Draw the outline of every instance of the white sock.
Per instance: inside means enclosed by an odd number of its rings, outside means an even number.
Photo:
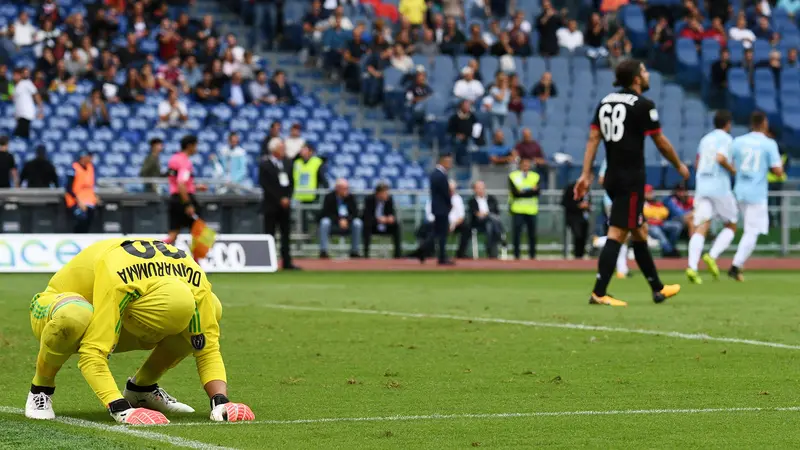
[[[756,233],[749,233],[745,232],[742,237],[738,245],[738,247],[733,260],[733,265],[741,269],[753,252],[757,242],[758,234]]]
[[[603,237],[598,237],[594,243],[596,247],[601,248],[604,246],[607,240],[607,237],[605,236],[601,236]]]
[[[703,250],[705,239],[703,235],[698,233],[694,233],[691,237],[689,242],[688,253],[688,267],[693,270],[698,270],[698,266],[701,255]]]
[[[616,264],[616,268],[617,272],[623,275],[627,276],[628,272],[629,272],[627,260],[628,258],[628,248],[626,244],[622,244],[619,252]]]
[[[729,247],[732,242],[734,238],[734,231],[731,229],[726,227],[718,234],[708,254],[715,260]]]

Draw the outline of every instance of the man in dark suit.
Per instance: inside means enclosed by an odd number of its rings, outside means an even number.
[[[457,258],[465,258],[468,244],[471,237],[473,229],[486,234],[486,250],[489,258],[497,258],[497,243],[501,236],[502,232],[502,224],[499,217],[499,212],[498,203],[495,197],[486,193],[486,188],[483,181],[476,181],[473,185],[474,196],[470,200],[468,206],[468,215],[469,225],[462,229]]]
[[[451,209],[451,195],[448,177],[448,172],[452,166],[453,160],[450,154],[445,153],[440,155],[438,163],[435,169],[430,176],[430,187],[431,211],[434,218],[434,229],[431,236],[438,245],[438,265],[454,265],[453,261],[447,259],[446,252],[447,239],[450,226],[448,216]],[[419,255],[420,260],[424,262],[426,254],[422,251]]]
[[[328,258],[328,243],[331,234],[351,234],[351,245],[350,258],[359,258],[358,250],[363,230],[363,223],[359,215],[358,207],[354,196],[350,193],[348,183],[345,179],[341,178],[335,182],[334,191],[325,196],[320,217],[319,234],[320,258]]]
[[[280,229],[280,250],[284,270],[299,270],[292,262],[290,251],[290,235],[291,199],[293,192],[292,172],[291,163],[285,157],[283,141],[279,138],[273,138],[267,145],[268,152],[262,155],[259,171],[259,181],[263,191],[264,233],[275,236],[276,227]]]
[[[373,234],[386,235],[392,235],[394,244],[394,258],[401,258],[401,230],[396,215],[392,197],[390,194],[388,184],[384,183],[380,183],[376,186],[375,193],[366,197],[363,217],[364,229],[364,257],[369,259],[369,253],[372,236]]]
[[[573,241],[573,250],[575,258],[583,258],[588,237],[589,217],[591,210],[590,195],[588,194],[578,199],[574,199],[574,190],[575,182],[574,182],[565,187],[562,198],[562,204],[565,214],[565,223],[572,235]]]

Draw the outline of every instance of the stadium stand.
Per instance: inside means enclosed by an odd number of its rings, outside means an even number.
[[[583,28],[584,47],[558,49],[558,40],[576,36],[561,30],[568,18],[586,18],[596,2],[517,0],[518,17],[511,11],[488,11],[475,1],[456,2],[383,0],[337,1],[285,1],[279,9],[270,1],[45,0],[35,4],[13,0],[0,6],[0,69],[27,68],[46,102],[44,119],[34,121],[31,140],[14,139],[10,148],[20,163],[33,157],[34,147],[44,143],[60,175],[84,146],[93,150],[101,177],[136,177],[151,138],[165,139],[165,161],[186,133],[197,133],[202,141],[196,163],[202,175],[214,175],[208,156],[225,142],[228,131],[239,131],[248,154],[255,162],[273,122],[278,122],[285,137],[294,123],[302,125],[303,137],[328,159],[328,176],[349,178],[352,189],[371,188],[382,179],[399,188],[424,188],[424,170],[435,153],[451,146],[446,123],[457,107],[453,87],[465,67],[471,67],[491,100],[479,96],[474,110],[484,130],[470,142],[468,163],[487,170],[493,130],[502,129],[510,145],[519,141],[523,127],[532,129],[560,186],[575,177],[581,160],[589,121],[598,101],[610,91],[615,63],[629,54],[661,63],[667,53],[666,73],[652,70],[650,96],[660,108],[664,130],[687,162],[693,162],[697,142],[711,126],[712,108],[727,105],[741,122],[755,108],[764,110],[779,128],[781,141],[789,148],[800,148],[800,78],[796,50],[800,37],[795,20],[782,8],[773,8],[767,27],[754,42],[712,33],[711,14],[702,2],[668,0],[628,2],[617,11],[606,10],[599,32],[590,26]],[[79,125],[81,107],[93,89],[100,88],[107,104],[109,126]],[[160,127],[159,107],[167,108],[165,86],[176,86],[188,117],[177,126]],[[664,166],[654,146],[647,144],[648,178],[653,185],[670,186],[678,175]],[[0,80],[0,134],[14,130],[14,108],[4,88],[14,84],[9,73]],[[674,50],[668,51],[651,37],[660,16],[668,16],[675,38]],[[249,85],[260,70],[267,71],[272,99],[253,103]],[[723,14],[726,31],[732,28],[739,13],[754,27],[760,12],[732,1],[732,15]],[[730,50],[731,69],[725,68],[724,83],[715,83],[713,68],[725,47]],[[493,96],[491,88],[498,70],[511,75],[509,89]],[[533,92],[544,72],[550,72],[556,91]],[[425,73],[419,102],[412,104],[414,75]],[[235,72],[244,79],[242,97],[229,81]],[[459,173],[462,182],[476,174],[468,166]],[[410,59],[398,54],[391,45],[400,43]],[[778,63],[771,62],[773,51],[781,52]]]

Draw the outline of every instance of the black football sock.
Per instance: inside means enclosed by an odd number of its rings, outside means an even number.
[[[140,386],[135,384],[130,380],[128,380],[126,387],[129,391],[142,393],[151,392],[158,388],[158,384],[154,384],[149,386]]]
[[[611,239],[607,239],[598,259],[598,270],[597,277],[593,292],[596,295],[601,297],[607,295],[606,290],[612,276],[616,267],[616,261],[622,245],[618,242]]]
[[[643,275],[644,275],[650,285],[653,292],[660,292],[664,286],[660,280],[653,258],[646,241],[634,241],[632,245],[636,262]]]
[[[44,393],[50,396],[54,395],[54,393],[55,387],[40,386],[34,385],[32,383],[30,391],[33,394]]]

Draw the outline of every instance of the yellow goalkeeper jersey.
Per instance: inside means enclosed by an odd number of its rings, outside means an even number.
[[[190,288],[196,303],[196,309],[187,329],[181,333],[194,353],[199,374],[203,384],[213,380],[227,381],[225,371],[219,348],[220,331],[210,283],[202,269],[186,252],[157,240],[139,240],[127,238],[114,238],[97,242],[83,250],[54,275],[48,284],[48,290],[58,292],[73,292],[81,295],[94,305],[94,315],[79,348],[79,366],[83,375],[94,391],[105,405],[122,397],[108,366],[108,359],[119,340],[123,313],[129,304],[145,296],[166,279],[171,278],[181,280]]]

